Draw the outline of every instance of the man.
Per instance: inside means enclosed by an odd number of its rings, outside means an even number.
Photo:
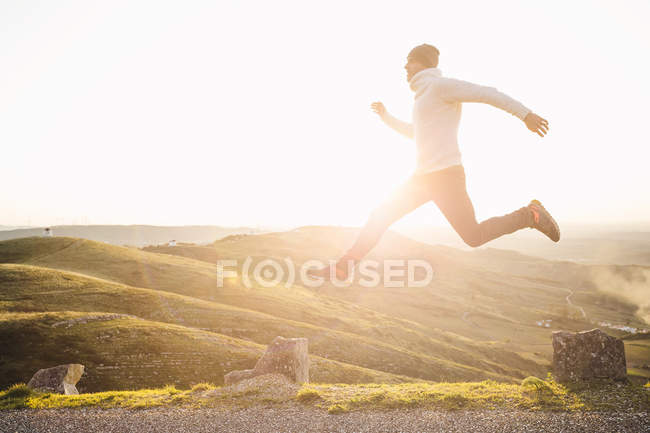
[[[375,102],[371,106],[385,124],[400,133],[415,140],[417,149],[417,163],[416,170],[405,183],[398,187],[386,201],[374,210],[352,246],[337,262],[333,269],[326,268],[310,272],[314,276],[345,280],[352,269],[377,243],[391,224],[432,199],[455,230],[468,246],[477,247],[503,235],[525,228],[537,229],[555,242],[559,241],[560,231],[554,219],[538,200],[533,200],[527,205],[505,215],[491,218],[480,223],[476,221],[474,209],[466,190],[465,175],[457,140],[457,133],[463,102],[479,102],[489,104],[508,112],[522,120],[528,129],[542,137],[548,132],[548,122],[517,101],[494,88],[482,86],[460,80],[444,77],[438,68],[439,50],[432,45],[421,44],[410,51],[405,67],[410,88],[415,92],[412,124],[400,120],[390,115],[381,102]]]

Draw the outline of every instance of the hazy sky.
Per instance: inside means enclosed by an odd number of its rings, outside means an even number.
[[[370,210],[414,170],[414,144],[383,125],[369,105],[380,99],[395,116],[410,121],[413,98],[403,68],[408,50],[425,42],[439,47],[442,74],[498,88],[549,120],[551,130],[544,139],[527,130],[521,121],[491,105],[464,104],[459,139],[470,194],[479,220],[509,212],[538,197],[561,222],[650,221],[647,119],[649,93],[650,1],[548,1],[296,2],[276,1],[63,1],[0,1],[0,224],[195,224],[244,225],[363,224]],[[447,225],[433,204],[428,204],[402,222]]]

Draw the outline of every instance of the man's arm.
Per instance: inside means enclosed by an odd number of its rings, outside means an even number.
[[[379,102],[376,102],[371,105],[371,107],[380,117],[383,122],[394,130],[410,139],[414,139],[414,129],[412,124],[398,119],[390,114],[384,107],[383,103]]]
[[[381,116],[381,120],[387,125],[399,133],[407,137],[407,138],[414,139],[414,129],[412,124],[401,120],[393,116],[385,110],[385,114]]]
[[[524,121],[526,117],[531,111],[520,102],[499,91],[493,87],[483,86],[461,80],[450,78],[441,78],[438,88],[442,99],[452,102],[476,102],[489,104],[508,112]]]
[[[483,86],[461,80],[449,78],[442,78],[439,85],[440,96],[445,100],[457,102],[475,102],[486,103],[506,111],[519,118],[524,122],[529,130],[543,137],[548,131],[548,121],[534,113],[518,101],[492,87]]]

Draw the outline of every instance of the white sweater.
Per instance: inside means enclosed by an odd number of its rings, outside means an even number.
[[[386,111],[382,117],[383,122],[403,135],[415,140],[417,149],[417,163],[415,173],[422,174],[443,169],[455,165],[462,164],[457,138],[457,134],[463,102],[476,102],[487,103],[510,113],[523,120],[531,110],[516,100],[500,92],[496,88],[477,85],[466,81],[443,77],[440,68],[427,68],[416,73],[409,82],[409,86],[415,93],[412,116],[413,124],[397,119]]]

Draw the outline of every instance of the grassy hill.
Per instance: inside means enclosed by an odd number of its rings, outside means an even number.
[[[371,290],[328,287],[321,292],[339,299],[345,299],[391,316],[405,318],[431,328],[446,329],[476,341],[503,343],[501,347],[543,363],[549,362],[552,354],[551,332],[558,329],[578,331],[601,327],[602,322],[647,329],[650,316],[650,267],[634,265],[585,265],[568,261],[554,261],[489,247],[466,251],[440,245],[431,246],[388,232],[368,257],[375,260],[386,258],[423,258],[433,265],[435,276],[429,288],[415,290],[378,287]],[[309,251],[315,251],[314,256],[322,259],[336,257],[353,242],[357,230],[326,227],[305,227],[288,232],[230,236],[214,242],[214,247],[220,256],[241,259],[247,254],[280,257],[288,256],[300,263],[309,258]],[[650,360],[645,353],[630,346],[628,357],[630,373],[644,377],[650,374]],[[539,327],[536,322],[551,319],[551,328]],[[602,328],[614,335],[624,337],[624,333],[612,329]]]
[[[229,371],[252,368],[267,347],[262,345],[199,329],[145,320],[132,316],[103,313],[69,312],[50,313],[0,313],[0,344],[3,348],[3,356],[0,365],[0,389],[17,382],[27,382],[38,369],[53,365],[68,363],[82,363],[87,369],[77,388],[82,392],[95,392],[105,390],[124,390],[173,384],[184,387],[205,381],[223,385],[223,375]],[[313,381],[335,383],[354,383],[377,382],[397,383],[415,380],[409,377],[381,372],[310,355],[310,376]]]
[[[174,292],[204,300],[221,303],[269,314],[279,318],[302,322],[336,331],[351,333],[379,340],[387,344],[428,356],[427,363],[438,362],[430,357],[457,363],[470,362],[472,378],[475,373],[472,366],[480,366],[484,370],[489,363],[489,372],[520,378],[526,371],[539,371],[539,365],[497,345],[480,344],[452,333],[426,327],[405,319],[397,319],[337,298],[319,295],[299,287],[275,289],[248,289],[235,285],[217,288],[215,267],[205,262],[162,254],[155,254],[129,248],[112,246],[91,241],[67,238],[28,238],[0,242],[0,261],[31,264],[51,268],[69,270],[130,285]],[[457,377],[455,365],[442,375],[441,370],[428,368],[427,377]],[[388,362],[384,368],[401,368]]]
[[[277,335],[309,337],[310,351],[320,368],[311,372],[328,379],[318,381],[355,383],[372,378],[396,382],[409,378],[458,381],[492,379],[509,383],[530,375],[543,377],[548,369],[551,355],[550,334],[555,329],[578,330],[594,328],[594,320],[604,318],[643,327],[637,304],[601,291],[591,269],[571,262],[555,262],[498,250],[459,251],[453,248],[423,244],[389,232],[369,258],[420,258],[432,264],[435,274],[433,281],[425,288],[353,287],[339,288],[329,285],[315,292],[299,285],[245,288],[237,278],[218,288],[215,259],[290,258],[298,265],[310,259],[329,259],[338,256],[353,240],[357,230],[326,227],[307,227],[287,232],[228,236],[209,246],[190,246],[139,249],[114,246],[88,240],[62,237],[17,239],[0,242],[0,291],[0,313],[8,330],[19,320],[17,314],[34,314],[33,322],[25,321],[24,330],[47,318],[43,314],[63,315],[126,314],[133,316],[96,323],[146,323],[166,330],[171,326],[178,337],[167,339],[170,345],[188,348],[196,331],[218,336],[210,344],[221,345],[225,338],[255,346],[259,352],[253,357],[234,351],[229,356],[244,364],[258,358],[261,347]],[[627,354],[638,378],[646,374],[647,351],[639,339]],[[1,368],[20,362],[33,346],[28,338]],[[74,333],[92,354],[101,346],[101,339],[86,339]],[[51,366],[55,359],[48,352],[38,360],[45,366]],[[24,332],[38,345],[50,331],[35,335]],[[552,318],[552,328],[542,328],[534,322]],[[134,341],[147,340],[146,333],[127,334]],[[193,382],[194,376],[181,377],[184,384]],[[153,345],[147,353],[165,352]],[[150,385],[159,386],[172,381],[163,381]]]
[[[507,365],[500,365],[477,358],[472,354],[443,343],[438,346],[437,356],[428,355],[409,349],[388,344],[378,339],[316,326],[306,323],[277,318],[268,314],[159,291],[132,287],[72,273],[26,265],[5,264],[0,266],[0,309],[11,312],[50,311],[54,312],[64,310],[93,312],[98,311],[129,314],[145,319],[177,324],[224,334],[262,344],[268,344],[277,335],[288,337],[308,337],[310,353],[331,359],[368,368],[432,380],[488,377],[506,381],[521,376],[526,372]],[[521,360],[526,370],[543,370],[530,361]]]
[[[221,258],[218,253],[213,247],[200,245],[179,243],[175,246],[162,245],[143,247],[142,250],[144,251],[163,254],[168,254],[185,257],[202,261],[216,264],[219,259]]]
[[[535,322],[551,318],[563,328],[574,329],[593,326],[594,322],[606,318],[639,327],[648,326],[637,314],[640,306],[626,298],[603,291],[603,283],[596,273],[597,266],[585,266],[570,262],[552,261],[524,255],[519,253],[488,248],[465,251],[443,246],[429,246],[389,232],[368,257],[373,260],[420,258],[432,264],[435,276],[431,284],[422,289],[376,287],[372,289],[327,287],[323,292],[339,299],[345,299],[395,317],[401,317],[432,328],[449,329],[475,340],[500,341],[508,340],[523,343],[549,343],[550,329],[539,329]],[[279,258],[289,256],[299,264],[310,258],[335,258],[353,242],[357,230],[339,229],[328,227],[308,227],[288,232],[263,234],[254,236],[230,236],[213,243],[220,256],[241,259],[249,254]],[[577,301],[571,306],[565,298],[572,292]],[[623,267],[610,265],[607,269],[615,273]],[[587,320],[576,306],[582,307],[587,313]],[[650,268],[635,267],[649,273]]]

